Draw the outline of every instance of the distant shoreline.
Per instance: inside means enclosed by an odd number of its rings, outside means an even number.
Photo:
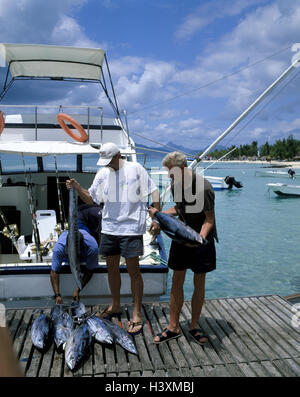
[[[254,160],[219,160],[221,161],[213,160],[203,160],[203,162],[208,162],[210,163],[216,161],[216,162],[225,163],[237,163],[256,164],[262,164],[271,166],[275,168],[278,167],[283,168],[300,168],[300,161],[292,161],[282,162],[274,161]]]

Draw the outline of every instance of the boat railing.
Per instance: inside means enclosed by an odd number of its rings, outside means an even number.
[[[113,124],[123,129],[123,124],[121,120],[115,117],[115,115],[109,115],[108,117],[104,117],[103,108],[102,106],[68,105],[30,105],[32,104],[24,105],[9,105],[1,104],[0,108],[6,117],[19,114],[23,115],[28,114],[34,115],[33,117],[32,124],[34,124],[36,141],[37,137],[38,125],[43,123],[40,116],[44,115],[44,124],[46,119],[46,115],[53,116],[52,115],[66,112],[71,116],[80,118],[77,121],[85,125],[87,129],[87,135],[89,135],[91,125],[99,125],[101,133],[101,139],[103,135],[103,126],[107,124]],[[13,119],[8,117],[8,123],[14,123]],[[70,111],[71,109],[76,110],[76,113]],[[16,122],[21,123],[18,119]],[[23,112],[19,112],[21,108]],[[51,123],[53,123],[53,119],[51,119]]]

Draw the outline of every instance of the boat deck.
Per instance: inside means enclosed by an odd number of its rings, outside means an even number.
[[[191,302],[186,300],[181,312],[180,323],[183,335],[179,338],[159,345],[152,343],[153,335],[168,325],[169,305],[166,301],[142,305],[145,322],[144,333],[135,337],[138,356],[126,352],[120,346],[106,347],[97,343],[93,345],[90,357],[78,371],[73,373],[67,367],[62,354],[57,353],[53,344],[47,352],[42,354],[32,346],[30,331],[35,309],[7,310],[7,321],[21,365],[27,377],[77,377],[81,376],[114,377],[142,376],[149,377],[294,377],[300,376],[300,354],[299,321],[296,315],[296,309],[287,301],[279,295],[206,300],[200,321],[201,326],[209,338],[209,342],[203,347],[194,342],[188,332],[188,323],[191,316]],[[122,327],[127,328],[127,322],[132,313],[132,305],[123,305]],[[87,308],[93,311],[101,307],[96,306]]]

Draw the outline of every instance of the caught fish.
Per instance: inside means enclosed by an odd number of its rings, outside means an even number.
[[[42,313],[35,319],[32,325],[31,332],[31,338],[33,345],[37,348],[41,350],[43,350],[49,346],[51,341],[52,333],[52,323],[49,317]]]
[[[71,312],[73,317],[77,317],[77,318],[81,317],[86,313],[86,309],[84,304],[82,302],[74,301],[71,304]]]
[[[95,339],[97,341],[100,343],[112,344],[114,340],[113,336],[109,329],[104,323],[101,319],[94,315],[93,316],[87,319],[87,324],[89,328],[91,334]]]
[[[69,212],[68,223],[69,227],[67,241],[67,248],[68,260],[70,267],[72,273],[74,277],[76,283],[79,288],[82,289],[82,275],[80,269],[80,235],[78,227],[77,197],[77,191],[72,187],[69,191]]]
[[[73,321],[70,315],[63,309],[62,305],[55,305],[51,312],[51,317],[53,324],[53,330],[54,340],[56,345],[58,349],[66,343],[66,342],[70,336],[73,328]]]
[[[71,334],[66,343],[65,348],[65,359],[66,363],[70,370],[76,369],[88,355],[90,353],[90,349],[92,340],[92,337],[90,333],[88,325],[84,322],[71,332]]]
[[[183,244],[187,243],[195,245],[203,245],[207,244],[207,240],[202,238],[202,236],[189,226],[180,220],[173,216],[157,211],[155,212],[155,216],[160,225],[161,229],[172,239],[178,242]]]
[[[134,343],[131,336],[125,331],[117,325],[110,321],[103,319],[102,320],[103,322],[111,332],[116,342],[122,347],[126,350],[134,354],[138,354]]]

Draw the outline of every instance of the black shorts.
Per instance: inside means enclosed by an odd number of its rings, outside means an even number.
[[[99,249],[99,254],[105,256],[120,255],[125,258],[130,258],[137,257],[143,255],[143,235],[127,236],[120,236],[104,234],[101,234],[101,237]]]
[[[177,241],[172,241],[171,247],[170,249],[168,265],[170,269],[175,270],[182,270],[191,269],[195,273],[206,273],[212,271],[216,269],[216,253],[214,241],[209,242],[207,245],[201,245],[198,247],[192,248],[176,242]]]

